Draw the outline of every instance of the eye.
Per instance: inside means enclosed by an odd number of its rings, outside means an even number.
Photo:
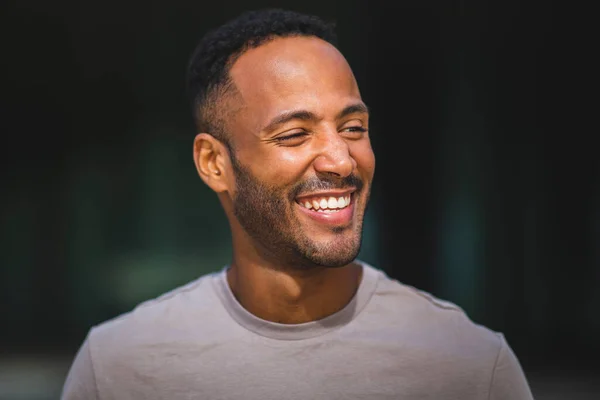
[[[271,140],[274,142],[282,145],[289,146],[295,146],[301,144],[304,140],[308,133],[304,131],[299,131],[301,132],[297,132],[276,137]]]
[[[362,126],[348,126],[350,127],[343,128],[342,131],[345,135],[346,137],[358,139],[362,138],[364,135],[364,133],[368,131],[368,129]]]
[[[344,128],[344,130],[351,132],[366,132],[367,130],[367,129],[361,126],[356,126],[352,127]]]

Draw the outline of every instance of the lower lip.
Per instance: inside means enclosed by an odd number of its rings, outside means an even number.
[[[352,199],[350,205],[338,211],[334,212],[320,212],[302,206],[297,203],[296,204],[304,214],[316,221],[323,224],[332,225],[342,225],[349,224],[352,220],[354,205],[354,199],[352,195]]]

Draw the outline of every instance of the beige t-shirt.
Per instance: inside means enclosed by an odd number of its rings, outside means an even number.
[[[363,263],[363,278],[356,294],[350,303],[337,313],[318,321],[294,325],[279,324],[260,319],[244,309],[233,296],[225,278],[225,270],[202,277],[187,285],[140,305],[131,312],[93,328],[77,354],[64,386],[62,399],[205,399],[218,400],[397,399],[453,399],[457,400],[502,399],[510,400],[533,399],[520,365],[503,336],[471,322],[461,309],[389,278],[381,271]]]

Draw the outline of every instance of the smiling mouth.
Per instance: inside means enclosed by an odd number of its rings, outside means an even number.
[[[338,193],[321,193],[310,195],[302,196],[296,199],[296,202],[302,207],[308,210],[315,211],[321,213],[336,213],[348,208],[351,204],[354,190],[349,191]]]

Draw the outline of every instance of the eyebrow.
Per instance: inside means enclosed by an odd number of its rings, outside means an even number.
[[[294,120],[300,120],[309,121],[311,120],[316,121],[320,119],[317,115],[309,111],[305,110],[296,110],[284,112],[274,118],[264,127],[263,131],[268,132],[273,130],[277,127],[287,122]]]
[[[284,112],[274,118],[263,128],[263,132],[268,132],[272,131],[279,126],[293,120],[314,121],[319,121],[321,118],[314,113],[306,110],[294,110],[290,111]],[[336,117],[337,120],[341,119],[351,114],[358,113],[369,113],[367,106],[362,102],[346,106]]]
[[[358,113],[370,114],[368,108],[364,103],[360,102],[360,103],[353,104],[346,107],[337,115],[336,119],[341,119],[351,114]]]

